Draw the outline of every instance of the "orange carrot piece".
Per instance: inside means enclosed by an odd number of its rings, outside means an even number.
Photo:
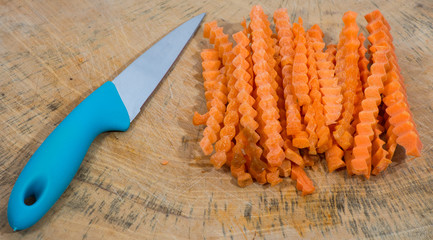
[[[211,22],[204,26],[205,37],[208,37],[211,43],[215,43],[215,49],[218,53],[219,58],[221,59],[224,66],[223,71],[225,78],[224,82],[226,85],[225,93],[228,104],[223,115],[223,126],[220,131],[219,138],[215,145],[215,153],[211,156],[210,161],[217,169],[222,167],[226,163],[231,161],[229,153],[232,147],[232,140],[236,134],[236,128],[239,123],[239,119],[238,112],[239,104],[236,98],[237,94],[237,91],[234,86],[236,81],[235,77],[233,76],[234,68],[232,62],[235,56],[232,50],[232,44],[228,40],[228,36],[223,33],[222,29],[217,26],[216,22]],[[204,117],[194,117],[196,123],[200,123]],[[208,147],[208,151],[210,151],[210,147]]]
[[[279,176],[282,177],[289,177],[291,173],[291,161],[289,160],[283,160],[283,161],[280,167],[279,168]]]
[[[327,64],[325,59],[327,55],[322,51],[325,45],[323,41],[323,33],[318,25],[314,25],[308,30],[307,34],[308,50],[309,54],[308,58],[309,68],[309,78],[310,76],[309,84],[311,89],[310,92],[310,97],[312,100],[312,106],[306,111],[314,111],[308,122],[306,129],[310,131],[314,130],[315,132],[309,136],[310,144],[310,154],[315,154],[315,151],[312,151],[312,147],[317,148],[317,153],[324,153],[330,146],[329,142],[332,141],[330,130],[326,123],[326,114],[324,106],[322,102],[322,94],[320,91],[320,82],[322,79],[319,73],[323,67],[329,67],[330,62]],[[307,120],[307,114],[303,119]],[[316,146],[311,146],[312,142]],[[314,124],[317,127],[314,129]]]
[[[163,165],[167,165],[169,162],[166,160],[165,160],[160,163]]]
[[[387,158],[388,154],[388,153],[383,147],[385,143],[384,141],[380,139],[380,134],[381,136],[382,130],[379,128],[384,128],[378,123],[375,128],[374,131],[374,139],[372,143],[372,164],[373,170],[370,172],[374,175],[376,175],[385,170],[387,167],[391,162],[391,160]]]
[[[353,138],[350,129],[355,107],[354,107],[356,92],[359,80],[358,76],[359,74],[358,61],[359,57],[358,50],[359,46],[358,33],[359,28],[356,23],[356,13],[348,10],[343,17],[343,21],[345,25],[341,33],[339,42],[340,50],[337,45],[336,68],[336,73],[340,84],[342,84],[343,102],[343,111],[333,134],[337,143],[345,150],[351,147],[353,143]]]
[[[237,178],[238,186],[243,187],[245,187],[252,184],[253,182],[251,175],[251,174],[243,172],[239,174]]]
[[[382,44],[391,49],[387,54],[389,65],[384,88],[384,96],[383,101],[386,106],[386,111],[389,116],[387,119],[392,127],[392,133],[389,134],[391,138],[396,138],[396,142],[404,147],[408,155],[417,157],[421,155],[422,145],[414,120],[407,101],[407,95],[405,90],[403,77],[402,77],[395,53],[389,26],[382,14],[378,10],[366,15],[365,17],[368,22],[367,29],[370,33],[369,40],[374,45]],[[396,111],[392,110],[394,109],[399,109]]]
[[[266,19],[268,19],[260,6],[254,6],[250,14],[251,18],[251,22],[250,26],[252,30],[252,48],[253,54],[252,58],[254,64],[253,68],[255,75],[254,83],[257,88],[257,96],[256,100],[257,104],[258,120],[259,126],[258,131],[260,135],[260,142],[264,149],[264,154],[269,165],[273,167],[280,166],[285,156],[284,152],[282,148],[284,142],[280,134],[282,128],[278,120],[279,116],[279,110],[277,104],[278,98],[274,84],[278,85],[275,80],[276,74],[274,67],[273,51],[268,49],[273,47],[271,43],[269,46],[270,37],[272,32]]]
[[[337,144],[334,143],[331,148],[327,150],[325,154],[325,158],[327,163],[328,170],[330,173],[338,169],[346,166],[346,163],[342,160],[344,153]]]
[[[268,172],[266,175],[267,182],[271,184],[271,186],[274,186],[279,183],[282,182],[282,178],[279,177],[280,172],[279,172],[278,168],[276,171]]]
[[[292,162],[291,173],[291,178],[296,181],[296,188],[300,191],[302,191],[302,196],[308,195],[313,193],[315,189],[313,183],[309,177],[308,177],[303,169],[297,165],[293,163]]]
[[[385,66],[387,63],[386,53],[390,50],[386,47],[380,46],[372,46],[373,54],[373,63],[371,67],[371,74],[367,80],[367,87],[364,92],[365,96],[361,103],[362,109],[359,114],[359,122],[356,127],[356,133],[353,150],[352,169],[354,174],[363,175],[367,178],[369,178],[371,170],[372,142],[374,138],[374,129],[376,128],[377,118],[379,111],[378,107],[381,101],[380,95],[383,91],[383,82],[386,77],[386,73]]]
[[[308,95],[309,89],[307,71],[308,73],[307,62],[307,58],[306,53],[307,55],[306,42],[305,31],[302,25],[295,23],[293,29],[295,36],[295,52],[293,65],[292,82],[294,93],[300,106],[309,105],[311,101],[310,97]],[[303,20],[300,18],[300,23]]]
[[[253,107],[255,100],[251,95],[254,87],[250,84],[250,80],[252,77],[248,72],[250,65],[247,60],[251,53],[247,49],[250,42],[247,36],[242,32],[238,32],[232,36],[237,44],[234,49],[236,56],[233,60],[233,64],[236,68],[233,73],[233,74],[236,79],[235,88],[238,92],[237,99],[240,104],[238,110],[241,117],[239,126],[240,130],[236,138],[236,144],[233,150],[234,152],[239,154],[244,153],[251,159],[260,159],[262,153],[262,149],[256,145],[261,137],[255,132],[259,125],[255,120],[257,112]]]
[[[206,155],[209,155],[213,150],[212,144],[218,140],[221,122],[222,123],[226,100],[226,88],[224,84],[224,75],[219,72],[220,62],[219,63],[217,52],[211,49],[204,49],[201,54],[203,61],[203,70],[204,84],[206,91],[204,95],[211,96],[207,98],[208,113],[201,115],[196,112],[194,113],[193,122],[196,125],[205,123],[207,126],[203,132],[203,137],[199,144]]]

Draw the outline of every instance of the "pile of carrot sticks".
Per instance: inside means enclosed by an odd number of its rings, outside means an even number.
[[[350,11],[342,15],[344,24],[337,44],[324,44],[323,33],[317,23],[305,31],[301,17],[297,23],[291,23],[286,9],[277,9],[273,15],[273,31],[268,17],[260,6],[254,6],[250,13],[250,22],[242,21],[243,30],[231,35],[232,41],[216,21],[205,22],[203,34],[214,47],[202,50],[201,55],[207,112],[203,114],[194,113],[193,124],[206,126],[200,144],[204,154],[210,155],[210,161],[218,169],[227,164],[240,187],[251,185],[254,180],[260,184],[269,183],[276,186],[285,177],[291,177],[296,183],[296,187],[304,195],[313,193],[316,188],[304,170],[314,165],[321,159],[325,159],[328,171],[346,168],[348,175],[364,175],[368,180],[371,174],[376,175],[385,170],[391,162],[397,145],[401,145],[409,156],[420,157],[422,146],[409,106],[403,78],[397,60],[389,25],[380,11],[376,10],[366,15],[368,38],[361,33],[356,22],[357,13]],[[367,38],[370,44],[365,48]]]

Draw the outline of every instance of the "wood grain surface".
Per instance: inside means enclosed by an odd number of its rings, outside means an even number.
[[[301,197],[290,178],[275,187],[254,184],[244,189],[239,188],[227,169],[215,170],[203,154],[198,144],[203,128],[192,126],[193,110],[205,111],[204,93],[199,53],[202,48],[209,46],[200,29],[184,51],[172,70],[125,133],[115,132],[99,135],[91,146],[78,172],[66,191],[50,211],[34,227],[14,233],[7,222],[7,202],[16,179],[30,157],[49,134],[75,106],[103,83],[111,80],[133,60],[164,35],[181,23],[202,12],[208,13],[204,21],[217,20],[230,34],[241,29],[240,22],[259,1],[206,1],[184,0],[149,1],[133,0],[105,1],[75,1],[65,0],[47,1],[16,0],[0,2],[0,239],[293,239],[305,238],[320,239],[433,239],[433,108],[433,4],[431,0],[311,1],[268,1],[261,3],[268,15],[281,6],[287,8],[292,21],[302,15],[306,28],[318,22],[324,31],[326,43],[336,43],[342,24],[341,16],[350,9],[359,13],[357,20],[362,32],[366,33],[364,15],[372,10],[380,9],[391,25],[396,51],[407,86],[408,98],[424,145],[423,156],[410,162],[401,150],[385,173],[367,180],[356,177],[348,177],[345,171],[327,174],[324,161],[313,171],[307,171],[317,189],[312,196]]]

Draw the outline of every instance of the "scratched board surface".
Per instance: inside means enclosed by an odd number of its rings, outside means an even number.
[[[407,86],[408,98],[424,145],[423,156],[409,163],[401,150],[387,171],[367,181],[357,177],[348,177],[344,170],[327,175],[323,162],[314,170],[307,171],[316,186],[316,192],[312,196],[301,197],[290,178],[275,187],[254,184],[243,189],[239,188],[227,169],[215,170],[201,151],[198,143],[204,128],[192,126],[193,110],[205,112],[203,80],[201,76],[200,50],[209,46],[200,28],[172,69],[126,133],[115,132],[99,135],[91,146],[78,172],[66,191],[50,211],[34,227],[14,233],[7,223],[7,202],[14,183],[29,158],[48,135],[75,106],[103,83],[112,79],[132,61],[166,33],[191,17],[203,12],[208,13],[204,21],[217,20],[229,34],[241,30],[240,22],[258,1],[206,1],[199,3],[193,0],[142,1],[138,0],[106,1],[48,1],[1,1],[0,14],[0,239],[214,239],[218,238],[239,239],[324,238],[433,239],[433,153],[432,149],[433,87],[433,5],[430,0],[366,1],[267,1],[261,5],[268,15],[281,6],[287,8],[292,21],[302,15],[306,28],[318,22],[324,31],[326,43],[336,43],[342,24],[341,17],[345,11],[353,10],[359,13],[357,20],[362,32],[366,33],[366,22],[362,16],[378,7],[391,23],[396,51]]]

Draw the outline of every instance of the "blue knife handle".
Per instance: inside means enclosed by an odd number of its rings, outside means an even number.
[[[103,132],[110,131],[125,131],[129,128],[130,122],[128,113],[119,95],[115,86],[112,82],[107,82],[100,87],[85,99],[65,118],[45,140],[30,159],[19,176],[10,195],[7,212],[9,224],[15,230],[21,230],[30,227],[46,214],[66,189],[76,173],[89,147],[96,136]],[[27,205],[24,200],[32,196],[35,200],[33,204]]]

